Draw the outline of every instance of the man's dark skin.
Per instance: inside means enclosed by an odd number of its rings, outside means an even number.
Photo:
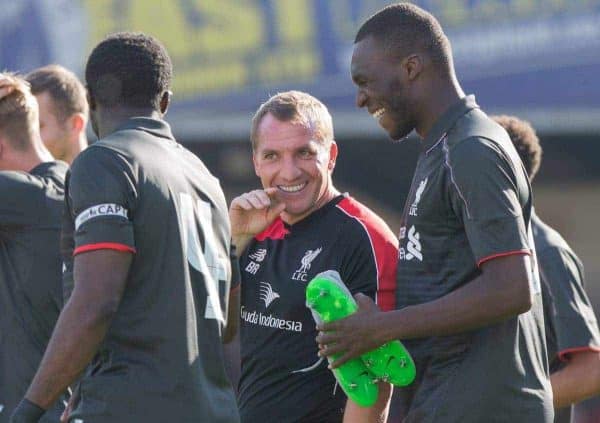
[[[105,336],[113,318],[117,312],[125,287],[132,259],[132,253],[112,250],[96,250],[79,254],[74,257],[74,290],[60,316],[39,368],[26,394],[28,400],[45,409],[55,402],[70,384],[74,382],[94,356]],[[120,106],[107,108],[97,103],[92,95],[88,93],[92,126],[96,134],[101,138],[115,131],[123,121],[135,116],[159,119],[165,114],[170,102],[170,92],[166,91],[161,95],[160,110],[149,108],[131,108]],[[224,339],[227,343],[234,336],[237,325],[239,305],[239,289],[231,293],[228,321]]]
[[[321,355],[341,354],[330,366],[334,368],[391,340],[443,336],[459,333],[490,325],[529,310],[532,305],[530,286],[531,263],[528,255],[513,255],[491,259],[480,266],[481,275],[454,291],[436,300],[390,312],[380,312],[375,304],[367,297],[359,294],[355,297],[359,306],[357,313],[345,319],[331,323],[317,325],[321,332],[316,339],[321,346]],[[371,115],[383,108],[384,112],[379,119],[380,124],[394,140],[404,139],[414,130],[424,140],[434,124],[448,108],[465,96],[457,80],[451,63],[447,69],[435,64],[425,52],[414,50],[394,55],[372,36],[368,36],[354,45],[351,68],[352,78],[358,89],[356,101],[359,108],[366,108]]]

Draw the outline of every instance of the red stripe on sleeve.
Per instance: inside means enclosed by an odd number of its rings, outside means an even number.
[[[365,229],[370,239],[373,252],[376,261],[377,273],[377,287],[376,302],[382,311],[387,311],[394,310],[396,303],[396,288],[397,284],[396,279],[398,255],[398,240],[391,230],[382,219],[369,209],[350,197],[346,197],[339,202],[337,207],[350,216],[358,220]]]
[[[569,355],[585,352],[596,352],[600,353],[600,347],[592,346],[586,346],[584,347],[579,347],[567,349],[559,352],[558,353],[557,355],[560,361],[565,362],[569,360]]]
[[[106,242],[102,243],[89,244],[78,247],[73,251],[73,256],[81,253],[103,249],[107,249],[125,252],[136,253],[135,248],[123,244]]]
[[[527,250],[514,250],[516,251],[512,251],[501,253],[495,254],[485,257],[481,259],[477,262],[477,267],[481,267],[482,264],[488,261],[498,258],[513,255],[531,255],[531,251]]]

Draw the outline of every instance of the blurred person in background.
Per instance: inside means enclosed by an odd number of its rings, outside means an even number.
[[[63,257],[66,269],[72,269],[73,291],[63,309],[39,369],[25,396],[11,418],[12,423],[34,422],[81,373],[79,401],[74,404],[68,421],[91,423],[132,423],[196,422],[237,423],[239,419],[234,392],[225,374],[222,342],[231,337],[228,321],[237,322],[238,304],[228,308],[231,279],[238,283],[237,258],[230,252],[230,233],[226,202],[218,180],[211,175],[200,159],[176,142],[169,126],[163,119],[171,99],[172,64],[166,49],[155,38],[139,33],[117,33],[106,38],[94,48],[88,59],[85,74],[92,127],[100,139],[76,157],[67,176],[66,214],[63,226]]]
[[[584,287],[584,269],[582,263],[560,234],[542,221],[534,211],[532,215],[532,227],[536,248],[544,306],[545,328],[550,367],[554,406],[556,410],[555,423],[567,423],[571,421],[572,409],[571,405],[600,394],[600,332],[592,306]],[[535,131],[529,123],[513,116],[493,116],[492,118],[507,131],[521,158],[530,180],[533,180],[539,169],[542,157],[542,148]]]
[[[85,89],[77,77],[70,71],[59,65],[49,65],[37,69],[28,74],[26,78],[30,85],[31,91],[35,96],[39,105],[40,132],[42,140],[55,159],[64,161],[71,164],[76,156],[87,147],[88,143],[86,133],[86,129],[88,117],[88,107]]]
[[[530,224],[532,197],[528,179],[515,149],[505,131],[481,110],[472,95],[466,96],[456,77],[450,43],[435,17],[414,4],[400,3],[383,8],[363,24],[356,35],[350,73],[357,88],[357,106],[366,109],[393,140],[402,140],[415,129],[421,140],[421,150],[401,222],[396,311],[379,312],[368,298],[361,297],[359,311],[348,318],[319,326],[321,332],[317,338],[325,355],[340,354],[333,367],[394,339],[403,341],[415,360],[418,377],[411,387],[398,389],[400,413],[406,423],[552,422],[553,412],[544,334],[542,299]]]
[[[28,387],[41,360],[62,306],[63,298],[61,281],[62,273],[62,264],[59,247],[64,194],[64,183],[67,166],[64,162],[55,162],[41,140],[38,119],[38,106],[25,80],[17,76],[4,73],[0,75],[0,423],[6,423]],[[41,421],[49,423],[57,423],[64,405],[56,398],[48,404],[48,410]]]
[[[360,292],[374,299],[383,310],[393,309],[397,258],[397,239],[384,222],[369,209],[347,194],[340,193],[333,185],[332,174],[337,160],[338,148],[334,140],[332,119],[326,107],[317,99],[303,92],[289,91],[273,96],[259,108],[253,119],[251,135],[254,167],[263,188],[246,193],[234,199],[230,206],[232,238],[241,256],[241,377],[239,385],[239,403],[242,422],[249,423],[300,421],[317,423],[385,421],[391,388],[388,384],[380,382],[379,400],[373,407],[363,408],[347,400],[324,359],[318,357],[315,323],[310,311],[306,306],[305,290],[308,283],[317,273],[335,269],[352,294]]]

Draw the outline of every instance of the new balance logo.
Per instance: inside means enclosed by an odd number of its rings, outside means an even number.
[[[272,287],[269,283],[265,282],[260,282],[260,294],[259,298],[264,301],[265,305],[265,308],[268,308],[272,302],[276,299],[280,297],[280,295],[274,291],[273,291]]]
[[[298,270],[293,273],[292,278],[293,280],[302,281],[307,281],[307,273],[310,269],[313,261],[320,253],[322,251],[322,247],[315,250],[306,250],[305,254],[301,260],[301,266]]]
[[[257,262],[261,262],[265,259],[267,251],[266,249],[257,249],[254,253],[249,255],[248,257],[252,260],[256,261]]]

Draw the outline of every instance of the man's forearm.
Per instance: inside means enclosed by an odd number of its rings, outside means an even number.
[[[505,277],[497,277],[494,271],[499,269],[488,270],[488,276],[483,274],[460,288],[436,300],[421,304],[407,307],[400,310],[381,314],[380,334],[379,339],[385,342],[395,339],[408,339],[435,336],[445,336],[463,332],[490,325],[527,311],[531,305],[531,299],[527,280],[517,283],[507,283]]]
[[[49,408],[80,374],[93,357],[105,336],[110,323],[110,318],[102,318],[84,317],[90,316],[89,309],[85,304],[78,305],[75,301],[69,301],[60,316],[39,368],[26,394],[26,398],[45,409]]]
[[[553,393],[554,408],[561,408],[579,402],[596,395],[600,395],[600,352],[590,351],[586,351],[573,354],[566,366],[554,373],[550,377]]]
[[[343,423],[386,423],[388,414],[391,396],[392,396],[392,385],[384,382],[379,382],[379,393],[377,401],[372,407],[360,407],[352,401],[348,399],[345,409]]]

